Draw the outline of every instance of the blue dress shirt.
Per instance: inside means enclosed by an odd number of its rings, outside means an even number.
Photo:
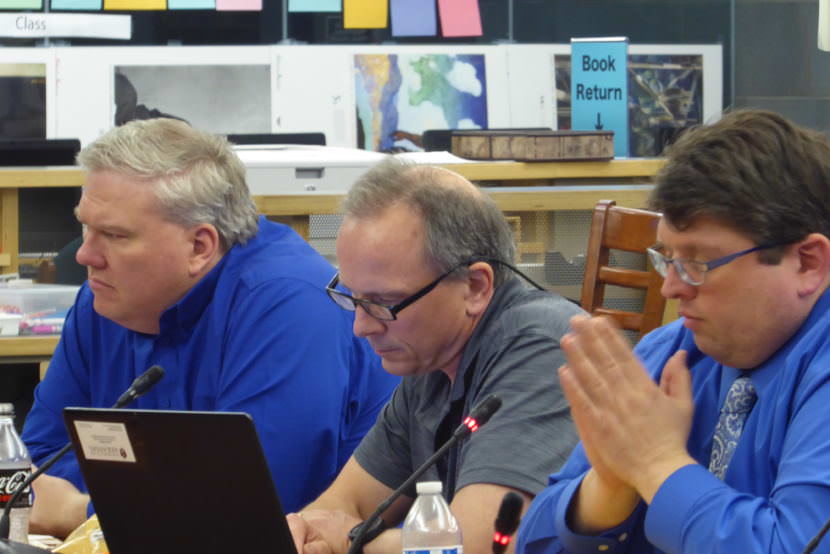
[[[692,335],[679,320],[646,336],[634,349],[650,373],[658,380],[667,359],[678,350],[687,349],[692,381],[695,410],[687,448],[699,465],[688,465],[676,471],[664,482],[648,507],[643,502],[623,524],[598,536],[575,535],[566,525],[566,511],[589,465],[582,446],[578,445],[562,469],[551,477],[549,487],[535,498],[522,523],[517,541],[517,552],[533,553],[578,552],[684,553],[799,552],[830,516],[830,430],[830,293],[824,293],[799,331],[772,356],[749,374],[759,396],[747,422],[723,482],[707,471],[714,430],[727,391],[740,372],[720,364],[697,350]],[[822,544],[820,551],[830,551],[830,545]]]
[[[23,438],[36,465],[41,463],[68,442],[61,411],[64,406],[110,407],[138,375],[156,363],[165,368],[165,376],[147,395],[132,403],[131,408],[247,412],[252,416],[284,509],[293,512],[314,499],[329,485],[373,423],[399,379],[386,373],[366,342],[352,335],[353,315],[337,307],[323,289],[336,270],[290,228],[260,218],[258,234],[243,246],[235,245],[185,297],[162,314],[159,335],[133,332],[95,313],[92,291],[84,284],[67,318],[62,335],[44,380],[36,388],[35,403],[25,423]],[[49,471],[86,490],[74,455],[68,455]]]

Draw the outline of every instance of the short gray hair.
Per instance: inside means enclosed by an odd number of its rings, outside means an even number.
[[[427,166],[417,166],[394,157],[390,157],[376,165],[354,183],[344,200],[342,208],[345,216],[359,219],[379,216],[394,203],[403,202],[417,210],[423,218],[426,234],[425,250],[430,261],[439,273],[443,273],[469,260],[480,258],[493,259],[512,264],[515,254],[515,245],[512,233],[504,216],[493,200],[459,174],[443,168]],[[495,286],[502,284],[510,276],[510,270],[502,264],[493,263]]]
[[[187,227],[203,223],[213,224],[217,230],[224,250],[236,244],[243,244],[257,233],[257,212],[245,180],[245,168],[226,138],[194,129],[185,122],[167,118],[132,121],[113,129],[82,150],[77,157],[78,164],[90,171],[111,171],[149,181],[165,213],[165,217],[172,222]]]

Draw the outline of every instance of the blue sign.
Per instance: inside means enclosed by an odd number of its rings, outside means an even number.
[[[629,151],[628,87],[627,65],[628,42],[626,38],[571,39],[571,106],[572,130],[614,130],[614,152],[616,157],[628,157]]]

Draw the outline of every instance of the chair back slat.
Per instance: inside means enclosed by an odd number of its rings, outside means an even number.
[[[661,325],[666,301],[660,293],[663,278],[651,267],[646,271],[609,265],[611,249],[645,254],[645,249],[655,243],[657,224],[662,215],[650,211],[616,206],[614,200],[602,200],[597,203],[593,212],[586,259],[581,301],[582,308],[594,315],[606,315],[615,319],[622,328],[637,332],[641,336]],[[606,285],[610,285],[645,290],[643,312],[634,312],[604,307]]]

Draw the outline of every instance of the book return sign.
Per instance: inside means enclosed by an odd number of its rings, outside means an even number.
[[[614,157],[627,157],[629,153],[628,80],[627,70],[628,48],[628,39],[624,37],[604,38],[575,38],[571,40],[571,104],[572,130],[610,130],[614,132]]]

